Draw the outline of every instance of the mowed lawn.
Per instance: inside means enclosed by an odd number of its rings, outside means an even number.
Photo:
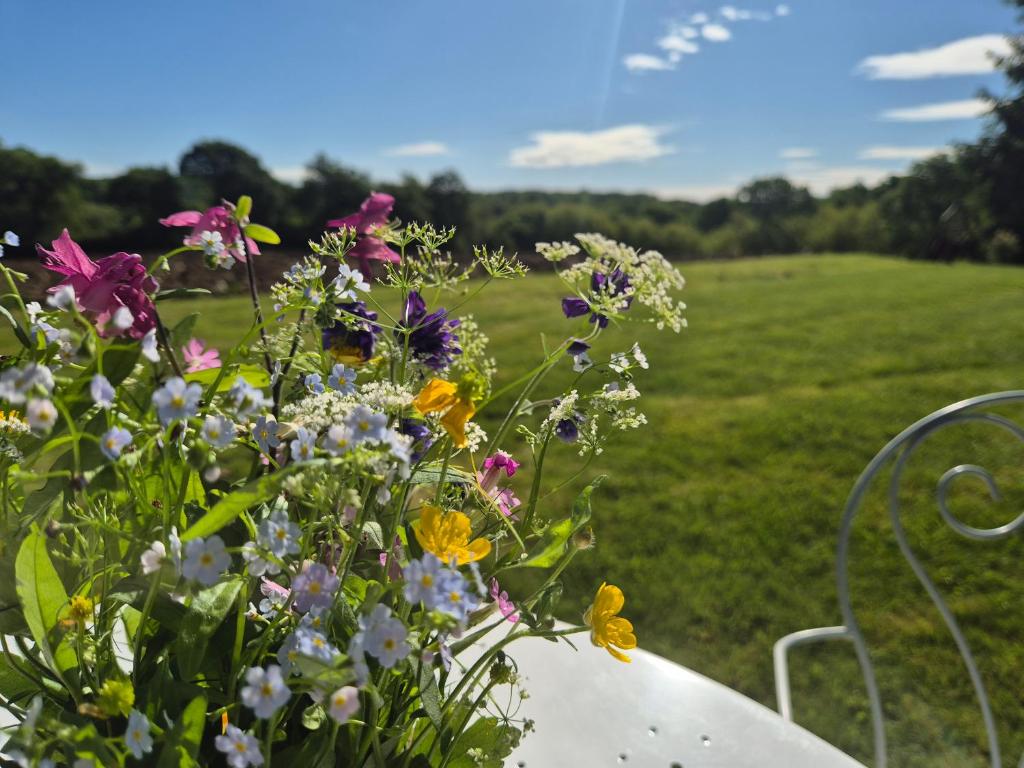
[[[592,357],[605,359],[637,332],[652,368],[637,380],[649,426],[618,437],[586,475],[611,474],[595,498],[596,549],[579,556],[567,576],[561,614],[576,619],[602,579],[622,586],[628,598],[625,613],[636,625],[641,644],[774,707],[771,643],[792,630],[840,623],[834,580],[836,533],[846,494],[866,462],[901,428],[949,402],[991,391],[1024,387],[1024,270],[1001,267],[929,264],[867,256],[804,256],[683,265],[690,328],[678,336],[635,324],[603,335]],[[989,503],[981,485],[967,479],[954,495],[954,505],[970,523],[991,525],[1012,520],[1024,503],[1024,451],[993,428],[968,427],[921,450],[905,484],[906,528],[967,628],[996,704],[1007,763],[1015,764],[1024,749],[1024,720],[1019,705],[1024,683],[1021,537],[989,545],[963,541],[943,527],[931,495],[942,471],[957,463],[991,463],[1005,490],[1003,502]],[[899,555],[883,505],[870,505],[858,523],[852,551],[855,604],[879,668],[894,766],[982,766],[983,733],[967,677],[936,613]],[[834,644],[796,652],[793,661],[797,720],[862,760],[871,759],[866,699],[850,646]],[[541,356],[541,333],[556,342],[573,328],[559,313],[560,287],[551,275],[491,287],[467,306],[493,341],[504,382],[527,371]],[[165,305],[167,320],[201,308],[200,336],[216,345],[229,345],[248,325],[246,300],[222,299]],[[578,465],[574,450],[561,446],[547,458],[556,478]],[[573,495],[565,491],[547,499],[545,513],[564,516]],[[553,396],[570,379],[567,363],[537,398]],[[483,413],[482,422],[493,427],[496,413]]]

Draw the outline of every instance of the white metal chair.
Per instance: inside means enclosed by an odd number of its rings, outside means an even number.
[[[851,606],[849,575],[849,548],[852,525],[870,487],[884,469],[891,467],[888,489],[889,515],[900,550],[940,614],[955,642],[967,670],[977,698],[987,736],[991,768],[1003,768],[997,731],[988,695],[969,645],[953,613],[909,544],[901,519],[899,492],[901,478],[907,462],[921,443],[940,430],[952,425],[974,422],[997,426],[1024,442],[1024,430],[1012,421],[988,410],[993,406],[1024,402],[1024,391],[1017,390],[984,395],[950,405],[916,422],[890,441],[865,468],[849,495],[840,525],[836,569],[839,604],[843,625],[803,630],[787,635],[776,642],[773,651],[778,709],[784,719],[793,721],[787,651],[796,646],[827,640],[847,640],[853,643],[864,679],[870,706],[876,768],[885,768],[887,764],[886,740],[880,694],[866,643]],[[951,483],[961,475],[971,475],[984,480],[993,499],[1001,498],[993,476],[984,468],[974,465],[958,465],[946,471],[938,481],[936,496],[941,518],[958,534],[974,540],[995,540],[1005,538],[1024,528],[1024,512],[1009,523],[993,528],[978,528],[965,524],[949,510],[947,496]],[[1024,768],[1024,757],[1019,765]]]

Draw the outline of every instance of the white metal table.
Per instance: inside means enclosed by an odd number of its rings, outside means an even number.
[[[617,662],[605,650],[592,646],[586,634],[571,636],[579,651],[539,638],[523,638],[507,647],[508,656],[516,661],[528,695],[517,716],[535,719],[537,731],[527,735],[505,765],[515,768],[599,768],[604,765],[643,768],[865,768],[860,763],[818,737],[744,695],[659,656],[640,650],[630,651],[632,664]]]

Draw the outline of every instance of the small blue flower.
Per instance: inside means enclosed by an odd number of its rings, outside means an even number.
[[[328,386],[344,395],[350,395],[355,393],[356,388],[354,383],[358,373],[352,368],[346,367],[343,363],[338,363],[333,366],[331,373],[328,378]]]
[[[275,448],[280,445],[280,440],[277,435],[279,426],[274,417],[260,416],[256,423],[252,429],[252,434],[262,453],[269,454],[274,447]]]
[[[304,377],[304,385],[307,390],[308,391],[314,394],[321,394],[325,392],[325,388],[322,382],[321,374],[317,373],[312,373]]]
[[[381,441],[385,439],[387,434],[387,416],[374,412],[364,405],[359,405],[345,418],[345,426],[349,429],[354,442],[373,441]]]
[[[412,560],[403,571],[403,577],[405,581],[404,594],[407,601],[411,603],[421,602],[429,609],[436,607],[438,594],[437,585],[441,581],[442,561],[432,554],[426,552],[420,560]]]
[[[299,427],[296,431],[296,437],[291,443],[291,456],[294,461],[306,461],[313,458],[316,438],[316,433],[310,431],[304,427]]]
[[[350,430],[344,426],[340,425],[333,425],[326,432],[321,442],[322,447],[333,456],[340,456],[348,452],[355,446],[355,441]]]
[[[124,448],[131,444],[132,440],[132,435],[128,430],[118,427],[113,427],[101,436],[100,441],[100,448],[102,453],[109,459],[113,461],[117,460],[121,455]]]
[[[209,444],[215,448],[223,448],[228,446],[234,441],[235,433],[235,425],[231,420],[224,416],[207,415],[202,430],[202,436]]]
[[[222,573],[231,566],[231,558],[227,551],[223,540],[217,534],[205,539],[198,538],[190,540],[185,547],[185,558],[182,564],[182,575],[187,579],[194,579],[204,586],[212,586],[218,582]]]
[[[229,395],[232,399],[239,416],[245,416],[267,405],[267,399],[259,388],[251,386],[243,377],[239,376],[229,391]]]
[[[330,643],[322,632],[306,627],[300,627],[296,631],[295,645],[296,649],[301,655],[327,663],[332,662],[338,653],[338,649]]]
[[[333,602],[334,595],[338,588],[340,581],[338,577],[330,572],[327,567],[319,563],[313,563],[295,577],[292,583],[292,590],[294,597],[293,605],[298,612],[306,612],[316,608],[325,609],[329,608]]]
[[[266,719],[270,717],[288,702],[291,697],[291,692],[283,679],[281,667],[272,664],[265,670],[259,667],[251,667],[246,673],[245,677],[247,685],[241,689],[241,699],[243,704],[251,709],[258,718]]]
[[[112,407],[115,396],[115,390],[106,377],[101,374],[95,374],[90,383],[90,394],[94,402],[98,405],[107,410]]]
[[[470,613],[476,609],[479,601],[469,588],[469,582],[457,571],[450,569],[445,569],[441,574],[436,587],[437,595],[435,608],[440,611],[449,615],[461,623],[465,621]]]
[[[137,760],[141,760],[143,755],[152,751],[153,741],[150,732],[150,723],[144,714],[132,708],[124,736],[125,745]]]
[[[177,419],[186,419],[196,414],[202,395],[202,388],[198,383],[186,384],[185,380],[177,376],[167,381],[165,385],[153,393],[152,400],[157,409],[159,419],[165,427]]]
[[[287,512],[283,510],[277,510],[259,524],[257,531],[257,540],[259,544],[277,557],[282,558],[290,554],[297,554],[300,550],[298,539],[302,535],[299,527],[289,519]]]
[[[18,247],[20,244],[20,239],[18,235],[12,231],[8,230],[3,233],[3,244],[13,247]]]

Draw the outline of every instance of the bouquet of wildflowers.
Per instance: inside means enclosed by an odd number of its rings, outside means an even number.
[[[482,247],[461,267],[445,254],[452,231],[389,221],[393,199],[374,193],[357,213],[338,220],[274,286],[265,314],[254,280],[260,246],[279,241],[271,230],[250,221],[251,200],[170,215],[163,225],[188,228],[182,246],[147,266],[138,254],[118,253],[93,261],[66,231],[49,248],[37,247],[44,266],[61,277],[43,304],[23,302],[17,284],[27,278],[0,263],[5,356],[0,368],[0,707],[10,720],[3,752],[20,766],[396,766],[401,768],[499,766],[532,724],[517,718],[501,688],[518,688],[511,642],[526,635],[557,640],[582,631],[621,662],[637,643],[618,588],[603,583],[578,625],[554,625],[560,573],[592,541],[590,497],[597,480],[582,488],[572,509],[541,509],[544,456],[570,443],[585,456],[597,455],[609,433],[643,423],[632,374],[648,365],[638,346],[596,360],[595,342],[609,322],[642,318],[680,331],[683,306],[672,297],[684,280],[664,258],[591,235],[537,248],[567,283],[565,340],[499,390],[486,338],[472,319],[436,305],[444,291],[461,301],[494,281],[520,278],[527,271],[516,258]],[[203,259],[210,269],[245,269],[252,299],[252,320],[230,350],[215,350],[193,337],[194,315],[169,328],[159,314],[164,301],[195,290],[159,291],[160,273],[170,258]],[[577,372],[569,391],[540,393],[547,374],[561,365]],[[524,568],[547,572],[539,587],[517,594],[509,575]],[[512,399],[507,413],[487,417],[491,435],[479,426],[479,416]],[[525,477],[522,501],[509,481]]]

